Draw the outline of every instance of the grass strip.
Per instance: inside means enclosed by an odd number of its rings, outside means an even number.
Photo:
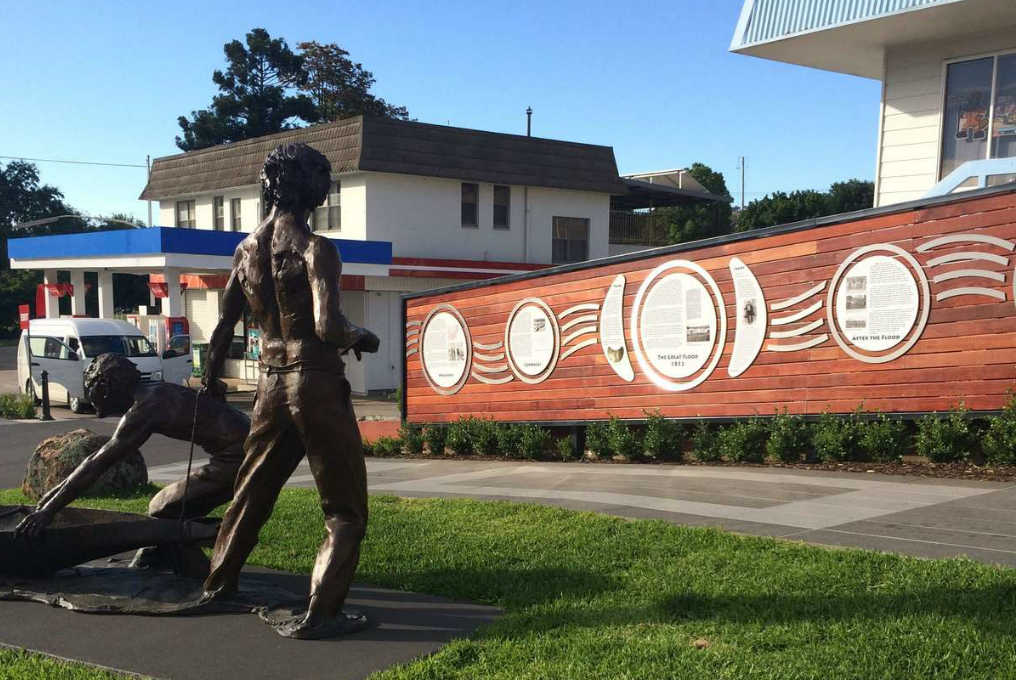
[[[1016,678],[1016,572],[963,559],[929,560],[858,550],[823,549],[774,539],[741,536],[714,529],[677,527],[660,521],[628,520],[537,505],[457,499],[409,499],[375,495],[358,575],[360,582],[492,604],[505,609],[505,615],[467,639],[455,641],[432,656],[378,673],[377,679],[515,678],[739,678]],[[308,572],[324,532],[315,491],[286,489],[250,561],[260,566]],[[81,504],[143,512],[148,495],[131,498],[83,500]],[[0,492],[0,503],[24,502],[19,492]]]

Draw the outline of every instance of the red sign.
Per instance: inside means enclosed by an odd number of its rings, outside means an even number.
[[[18,306],[19,320],[20,328],[24,330],[28,329],[30,317],[30,305],[26,304],[22,304]]]

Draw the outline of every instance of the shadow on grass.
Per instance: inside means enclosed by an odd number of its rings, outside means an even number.
[[[644,606],[599,606],[581,601],[567,604],[553,616],[525,616],[527,632],[533,633],[549,631],[562,625],[586,627],[621,626],[644,624],[679,624],[692,621],[735,624],[774,625],[804,623],[829,624],[844,621],[890,621],[913,616],[946,617],[960,623],[969,623],[987,634],[1010,636],[1016,619],[1016,587],[996,585],[990,587],[952,588],[931,588],[900,593],[869,593],[820,595],[816,594],[773,594],[712,596],[686,593],[661,597]]]
[[[617,578],[589,571],[559,567],[537,568],[506,568],[500,569],[480,569],[474,568],[409,571],[392,575],[360,571],[356,577],[360,580],[392,589],[418,591],[434,595],[504,607],[526,607],[562,598],[583,599],[618,590],[624,587]]]
[[[911,616],[930,615],[965,619],[982,629],[994,633],[1011,634],[1016,614],[1016,586],[997,584],[989,586],[973,586],[969,588],[934,587],[898,593],[865,593],[816,595],[806,594],[770,594],[723,596],[705,596],[689,593],[668,596],[660,600],[653,609],[660,618],[673,621],[706,619],[724,622],[780,624],[804,621],[818,623],[858,619],[890,619]]]
[[[628,598],[623,581],[587,571],[563,568],[533,569],[480,569],[407,572],[394,586],[504,607],[513,627],[522,626],[528,634],[547,632],[563,626],[597,627],[648,624],[679,624],[692,621],[721,623],[774,625],[802,623],[829,624],[844,621],[890,621],[908,617],[950,618],[960,625],[967,623],[988,634],[1010,636],[1016,616],[1016,585],[1003,584],[915,588],[900,592],[711,594],[692,592],[657,594],[632,592]]]

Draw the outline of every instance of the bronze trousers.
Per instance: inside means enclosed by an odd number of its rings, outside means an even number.
[[[211,562],[211,571],[205,583],[205,591],[229,591],[236,587],[241,569],[258,539],[259,530],[269,517],[282,487],[306,454],[319,493],[327,535],[317,555],[311,581],[310,611],[334,617],[342,608],[358,563],[360,546],[367,524],[367,480],[361,440],[352,406],[349,383],[341,374],[328,371],[305,370],[289,372],[262,372],[259,382],[250,433],[244,445],[245,456],[236,480],[235,493],[219,531]]]
[[[217,507],[231,501],[238,471],[244,458],[242,445],[238,444],[233,448],[219,452],[208,452],[211,458],[208,463],[192,472],[189,479],[181,479],[163,488],[150,501],[148,511],[149,515],[157,518],[178,519],[183,511],[185,520],[203,517]]]

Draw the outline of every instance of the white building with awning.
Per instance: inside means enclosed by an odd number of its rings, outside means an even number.
[[[1012,0],[745,0],[729,50],[753,56],[882,81],[875,177],[875,206],[1016,181],[1016,3]]]

